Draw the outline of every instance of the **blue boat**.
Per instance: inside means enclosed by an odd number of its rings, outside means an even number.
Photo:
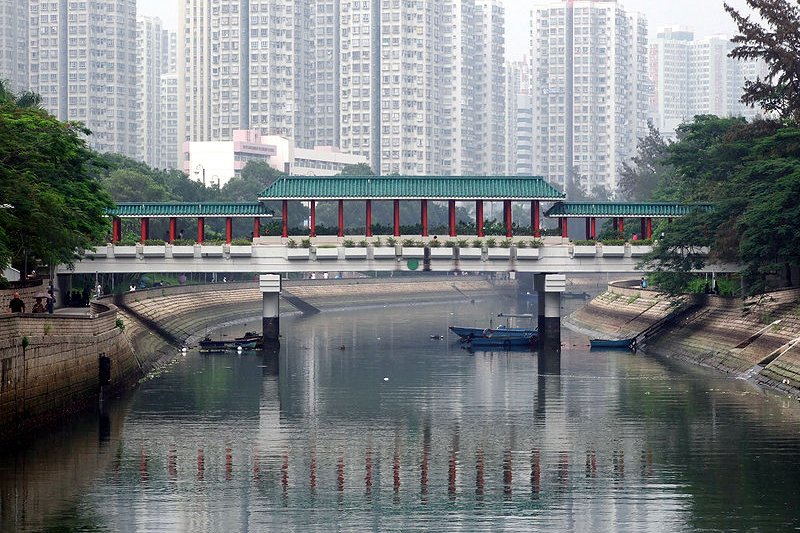
[[[480,337],[491,332],[492,337],[496,337],[526,335],[536,335],[537,330],[532,328],[522,328],[499,326],[495,328],[462,327],[458,326],[450,326],[449,329],[464,341],[477,337]]]
[[[505,328],[498,330],[484,330],[480,335],[476,335],[466,339],[463,342],[474,348],[502,347],[504,348],[530,346],[539,338],[533,330],[510,332]]]
[[[590,346],[593,348],[606,348],[627,349],[634,350],[636,345],[635,338],[627,338],[625,339],[590,339]]]

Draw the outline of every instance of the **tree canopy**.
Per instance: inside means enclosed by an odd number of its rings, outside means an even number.
[[[784,0],[746,0],[748,6],[754,10],[758,16],[756,20],[743,15],[726,3],[724,7],[737,25],[739,33],[731,41],[738,45],[730,52],[730,57],[737,59],[762,60],[767,64],[768,72],[765,77],[747,81],[745,85],[742,100],[746,104],[759,106],[769,113],[773,113],[782,119],[791,121],[796,124],[800,124],[800,8],[797,4]]]
[[[29,99],[19,102],[16,96],[3,88],[0,92],[0,197],[7,206],[0,215],[0,263],[13,265],[21,270],[26,260],[30,266],[39,263],[51,265],[57,263],[72,264],[77,250],[82,250],[103,237],[110,226],[103,213],[114,204],[92,172],[89,163],[95,157],[87,147],[83,137],[91,132],[78,123],[63,123],[36,106],[21,107],[18,103],[30,105]]]

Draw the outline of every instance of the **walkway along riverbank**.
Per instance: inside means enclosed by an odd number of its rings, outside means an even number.
[[[155,366],[174,357],[180,345],[198,338],[217,325],[260,317],[262,298],[257,282],[167,287],[125,293],[93,301],[90,308],[62,310],[55,314],[0,314],[0,442],[18,437],[65,415],[97,404],[102,385],[106,395],[130,386]],[[431,278],[357,279],[285,282],[285,291],[323,310],[358,305],[381,305],[452,301],[494,296],[501,292],[514,293],[515,282],[498,283],[479,276],[457,277],[440,276]],[[281,305],[281,314],[300,312],[284,300]],[[7,300],[11,297],[0,290],[0,298]]]
[[[743,300],[712,295],[698,295],[695,307],[648,339],[645,348],[646,353],[659,356],[677,358],[725,372],[798,397],[800,393],[800,347],[794,342],[800,343],[800,289],[787,289]],[[630,282],[609,283],[607,290],[583,307],[564,319],[565,325],[590,336],[620,338],[637,336],[671,313],[678,306],[692,304],[686,297],[672,299],[655,291],[633,287]]]

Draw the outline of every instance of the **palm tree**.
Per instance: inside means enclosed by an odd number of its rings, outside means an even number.
[[[16,94],[11,90],[9,81],[0,79],[0,102],[13,102],[17,107],[24,108],[41,108],[41,97],[39,94],[29,90]]]

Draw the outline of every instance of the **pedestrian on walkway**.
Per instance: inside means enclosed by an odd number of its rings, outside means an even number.
[[[14,292],[8,308],[10,313],[21,313],[25,312],[25,303],[20,297],[18,292]]]

